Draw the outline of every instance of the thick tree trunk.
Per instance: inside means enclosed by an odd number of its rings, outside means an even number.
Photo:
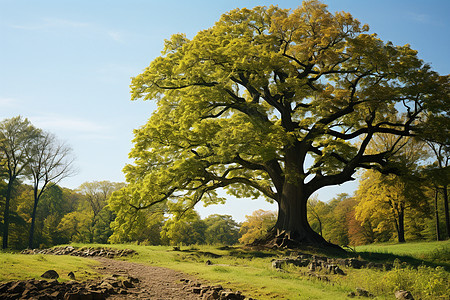
[[[4,219],[2,247],[3,249],[7,249],[8,248],[8,244],[9,224],[9,215],[10,201],[12,193],[12,190],[13,180],[9,180],[7,187],[5,203],[4,216],[3,221]]]
[[[298,248],[311,247],[324,249],[325,248],[330,248],[344,251],[338,246],[328,242],[319,234],[314,231],[310,226],[307,217],[307,201],[310,195],[308,194],[298,185],[290,183],[285,183],[282,194],[278,202],[278,218],[274,229],[270,232],[268,237],[262,241],[258,241],[259,244],[263,243],[268,246],[280,248]]]
[[[267,237],[262,240],[257,241],[253,244],[264,244],[265,246],[283,248],[305,248],[336,249],[340,251],[345,251],[340,247],[328,242],[311,228],[307,216],[307,202],[312,193],[316,191],[305,186],[303,166],[308,147],[299,143],[295,143],[291,147],[285,150],[285,164],[283,173],[283,178],[277,178],[273,181],[280,182],[277,186],[278,219],[274,227],[269,233]]]

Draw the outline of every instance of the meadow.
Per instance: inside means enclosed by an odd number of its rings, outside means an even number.
[[[327,277],[328,281],[309,276],[307,267],[297,267],[290,265],[285,265],[282,270],[272,268],[271,262],[275,259],[292,255],[291,251],[257,250],[239,247],[199,246],[186,246],[176,250],[172,247],[165,246],[117,245],[99,245],[71,244],[76,247],[95,247],[128,248],[138,251],[137,255],[121,259],[130,261],[176,269],[196,276],[200,281],[223,285],[234,290],[241,290],[245,295],[260,299],[348,299],[349,294],[359,288],[365,289],[375,296],[375,299],[393,299],[395,290],[410,290],[416,299],[449,299],[450,295],[449,291],[450,269],[449,261],[450,251],[450,241],[398,244],[382,244],[357,247],[349,256],[380,262],[392,263],[395,268],[388,270],[342,268],[346,275],[333,275],[322,273]],[[76,266],[76,275],[81,279],[99,277],[94,268],[97,262],[89,259],[67,256],[35,255],[31,256],[1,252],[0,257],[0,281],[36,278],[49,268],[60,270],[63,275]]]

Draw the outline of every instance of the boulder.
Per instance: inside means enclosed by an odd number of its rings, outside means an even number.
[[[54,270],[49,270],[45,272],[41,275],[42,278],[51,279],[55,279],[59,278],[59,274]]]
[[[71,280],[75,280],[75,274],[73,272],[69,272],[68,275],[68,276]]]

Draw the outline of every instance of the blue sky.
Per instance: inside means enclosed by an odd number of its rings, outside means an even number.
[[[64,187],[75,188],[84,182],[98,180],[125,181],[121,171],[127,160],[128,153],[132,146],[132,131],[145,123],[155,108],[152,102],[130,101],[129,86],[131,77],[138,75],[162,50],[164,39],[175,33],[185,33],[192,38],[198,31],[212,26],[221,14],[237,7],[251,8],[258,5],[278,5],[284,8],[294,8],[301,5],[301,1],[157,1],[131,0],[125,1],[63,0],[47,1],[0,0],[0,120],[19,115],[29,118],[34,125],[54,133],[74,148],[78,174],[61,182]],[[450,0],[379,0],[375,1],[355,0],[328,0],[329,11],[347,11],[366,24],[385,41],[389,40],[398,45],[409,44],[419,52],[419,56],[441,74],[448,74],[450,67],[448,56],[450,52]],[[236,220],[242,221],[245,215],[258,208],[276,209],[262,200],[248,201],[231,199],[226,206],[197,207],[203,217],[213,213],[232,214]],[[319,193],[320,200],[328,200],[341,192],[353,193],[356,183],[350,183],[339,187],[329,188]]]

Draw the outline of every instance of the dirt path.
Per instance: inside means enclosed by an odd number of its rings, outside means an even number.
[[[191,292],[180,280],[185,279],[195,280],[192,276],[173,270],[161,267],[150,266],[141,264],[104,258],[94,258],[102,263],[98,269],[99,273],[112,275],[115,274],[124,276],[128,275],[139,279],[140,282],[136,284],[134,288],[128,289],[129,294],[125,295],[115,295],[108,298],[113,300],[124,299],[141,299],[162,300],[177,299],[196,300],[201,299],[198,295]]]

